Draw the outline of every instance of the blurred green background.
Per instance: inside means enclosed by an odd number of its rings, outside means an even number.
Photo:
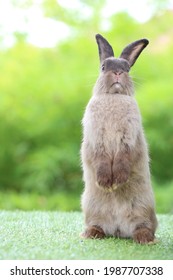
[[[114,47],[115,55],[119,55],[124,46],[133,41],[145,37],[149,39],[150,43],[137,62],[131,72],[136,87],[136,96],[142,115],[144,127],[150,150],[152,179],[156,200],[156,208],[158,213],[173,213],[173,5],[168,1],[146,0],[142,2],[130,0],[131,8],[125,8],[129,1],[84,0],[67,1],[45,0],[35,1],[23,0],[17,1],[6,1],[6,7],[1,9],[0,30],[0,209],[49,210],[80,210],[80,196],[83,190],[82,176],[80,158],[80,145],[82,136],[81,121],[85,107],[91,95],[93,86],[98,76],[99,68],[99,62],[97,48],[94,37],[96,33],[100,33],[107,38]],[[117,4],[124,3],[124,8],[116,10]],[[146,5],[147,11],[142,8],[142,4]]]

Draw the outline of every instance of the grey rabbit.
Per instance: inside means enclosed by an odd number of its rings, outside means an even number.
[[[115,58],[113,50],[109,42],[98,33],[96,39],[98,46],[100,61],[100,73],[93,90],[93,94],[86,108],[82,122],[83,126],[83,139],[81,147],[81,156],[85,186],[81,201],[82,209],[84,214],[86,230],[80,235],[85,238],[103,238],[107,236],[113,236],[123,238],[131,238],[138,243],[144,244],[154,242],[157,225],[157,221],[155,211],[155,205],[150,176],[148,150],[142,126],[140,112],[137,104],[134,98],[134,90],[133,83],[129,75],[129,71],[142,51],[149,43],[147,39],[138,40],[126,46],[122,52],[119,58]]]

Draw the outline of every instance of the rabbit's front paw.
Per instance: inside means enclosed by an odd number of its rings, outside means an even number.
[[[97,170],[97,185],[103,188],[107,188],[109,189],[112,185],[112,178],[111,165],[107,164],[108,163],[104,163],[100,164],[100,165]]]
[[[118,185],[120,185],[126,183],[129,177],[130,173],[130,169],[128,165],[126,164],[120,163],[116,163],[115,165],[114,163],[113,170],[113,184]]]

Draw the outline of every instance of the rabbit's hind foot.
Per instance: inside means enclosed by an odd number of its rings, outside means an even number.
[[[94,225],[95,226],[88,227],[80,236],[83,238],[100,239],[101,239],[105,237],[106,236],[103,230],[98,226]]]
[[[142,228],[138,228],[134,231],[133,238],[134,241],[140,244],[154,244],[155,238],[154,234],[152,230],[146,227],[140,227]]]

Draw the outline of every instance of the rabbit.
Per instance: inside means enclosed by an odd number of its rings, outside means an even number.
[[[82,120],[83,130],[83,140],[81,146],[81,158],[83,173],[83,178],[85,185],[84,191],[81,197],[81,206],[84,216],[86,228],[80,236],[84,238],[102,238],[111,236],[121,238],[131,238],[136,242],[142,244],[146,244],[154,242],[157,225],[157,220],[155,212],[155,202],[150,177],[149,160],[148,149],[143,130],[140,113],[137,103],[134,98],[134,88],[132,80],[129,75],[129,71],[144,48],[148,45],[149,41],[145,39],[138,40],[126,46],[119,57],[115,59],[113,49],[106,39],[97,33],[96,38],[98,46],[100,61],[100,74],[94,87],[92,96],[87,106]]]

